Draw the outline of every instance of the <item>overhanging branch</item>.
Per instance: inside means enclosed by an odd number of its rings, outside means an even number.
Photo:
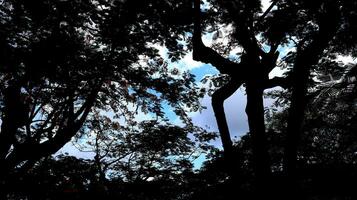
[[[233,75],[234,71],[240,69],[238,68],[242,68],[239,64],[231,61],[218,54],[217,52],[210,48],[205,46],[202,41],[201,13],[200,6],[200,0],[194,0],[194,21],[193,44],[193,58],[194,60],[210,64],[211,64],[218,69],[217,70],[224,74]]]

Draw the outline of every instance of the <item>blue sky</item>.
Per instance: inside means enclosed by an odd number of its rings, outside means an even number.
[[[246,118],[245,110],[246,100],[244,88],[240,88],[229,98],[225,101],[224,105],[227,119],[232,139],[237,140],[241,136],[247,133],[248,129],[247,116]],[[219,72],[211,65],[193,61],[191,53],[188,53],[184,58],[177,63],[172,63],[170,67],[177,67],[182,71],[187,70],[196,76],[195,79],[197,84],[201,83],[202,78],[208,75],[214,75]],[[212,131],[218,131],[216,121],[211,104],[211,98],[207,94],[201,101],[202,105],[208,108],[201,112],[191,113],[190,114],[194,123],[199,126],[204,127]],[[55,154],[65,153],[79,157],[86,158],[93,158],[95,153],[87,152],[80,152],[70,142]],[[179,120],[171,110],[169,106],[163,105],[167,116],[171,122],[178,122]],[[346,63],[357,63],[349,56],[338,56],[336,60]],[[292,50],[292,45],[278,49],[281,52],[280,57],[287,55],[285,54]],[[271,72],[270,77],[281,76],[283,72],[280,68],[276,68]],[[194,163],[196,168],[199,168],[205,159],[204,156],[200,156]],[[149,119],[152,117],[143,113],[139,113],[136,120],[142,120]],[[273,102],[273,99],[264,99],[265,108],[271,106]],[[221,149],[221,143],[219,138],[211,143],[217,147]],[[167,53],[164,47],[159,47],[161,55],[167,58],[165,54]],[[205,41],[206,43],[210,43],[210,41]]]
[[[247,117],[245,113],[246,99],[244,88],[241,87],[230,97],[224,102],[225,112],[232,139],[237,140],[249,131],[248,126]],[[188,71],[195,75],[195,80],[198,85],[202,85],[201,80],[206,76],[219,74],[216,68],[209,64],[194,61],[192,58],[192,52],[188,52],[182,59],[174,63],[170,63],[168,60],[168,51],[165,47],[154,44],[149,44],[158,49],[161,56],[169,63],[169,67],[177,68],[181,71]],[[201,100],[201,104],[208,108],[201,112],[191,113],[189,114],[196,125],[203,127],[211,131],[218,131],[215,116],[211,104],[211,97],[207,95]],[[228,27],[221,27],[221,37],[214,41],[212,39],[213,33],[204,35],[202,39],[206,46],[210,46],[215,42],[226,44],[228,41],[226,36],[232,28]],[[67,152],[71,155],[74,155],[78,157],[89,158],[93,158],[95,153],[79,152],[70,142],[57,153]],[[166,115],[172,123],[173,122],[180,123],[178,117],[172,112],[170,107],[166,105],[163,105]],[[290,44],[279,48],[280,55],[278,61],[290,51],[294,51],[294,44]],[[277,67],[269,74],[270,78],[277,76],[282,76],[284,71]],[[140,112],[136,118],[138,120],[144,120],[149,119],[153,117]],[[205,158],[202,154],[194,163],[196,168],[200,167]],[[349,62],[357,62],[349,57],[345,57],[339,56],[336,61]],[[270,5],[270,0],[262,0],[262,8],[264,12]],[[229,53],[229,58],[236,58],[236,53],[241,51],[238,47]],[[220,138],[215,139],[217,140],[210,142],[218,148],[222,148]],[[270,107],[274,100],[272,99],[264,99],[264,107]],[[181,44],[186,45],[186,41],[180,41]],[[264,46],[265,50],[269,50],[269,46]],[[209,5],[205,4],[206,8]]]
[[[245,114],[246,97],[244,96],[245,90],[241,88],[225,101],[224,105],[229,128],[233,139],[239,139],[239,137],[245,134],[248,130],[247,118]],[[199,86],[203,77],[209,75],[214,75],[219,72],[211,65],[193,61],[192,56],[192,52],[190,52],[179,61],[174,63],[170,63],[170,67],[175,67],[183,71],[189,71],[196,76],[196,81]],[[214,131],[218,131],[216,122],[211,104],[211,98],[207,94],[201,101],[202,105],[208,107],[200,113],[189,113],[193,121],[196,125],[207,128],[209,130]],[[89,158],[93,158],[94,154],[92,153],[78,151],[71,142],[67,144],[55,154],[65,153],[65,152],[78,157]],[[167,117],[173,122],[178,122],[178,118],[172,112],[169,106],[164,106]],[[168,59],[167,48],[153,44],[153,46],[159,50],[159,54],[165,59]],[[212,34],[203,35],[203,42],[209,46],[215,41],[212,41]],[[224,43],[226,39],[224,36],[229,32],[229,28],[223,29],[223,36],[216,41]],[[137,117],[138,120],[143,120],[151,117],[143,113],[139,113]],[[268,0],[262,0],[263,10],[264,10],[270,5]],[[221,143],[219,137],[217,140],[212,142],[216,147],[221,148]],[[271,105],[271,100],[265,100],[265,106]],[[201,157],[195,162],[199,164],[203,161],[203,157]],[[274,74],[281,74],[280,70],[275,70]],[[239,52],[239,49],[235,49],[232,55],[237,52]],[[185,44],[184,40],[182,43]]]

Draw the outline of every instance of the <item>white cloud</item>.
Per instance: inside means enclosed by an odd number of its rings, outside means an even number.
[[[284,72],[286,72],[286,70],[282,70],[281,68],[277,67],[275,67],[269,74],[269,78],[280,77],[282,77]]]
[[[192,57],[192,51],[190,51],[180,60],[176,62],[170,62],[168,52],[169,52],[167,48],[158,44],[150,44],[148,45],[155,48],[160,52],[158,52],[160,56],[161,57],[167,62],[168,62],[169,67],[175,67],[183,71],[190,70],[196,68],[198,68],[204,65],[204,63],[200,62],[194,61]],[[183,41],[179,42],[184,45],[188,45]]]
[[[205,63],[195,61],[192,57],[192,51],[190,51],[180,60],[176,62],[169,64],[170,67],[174,67],[179,68],[179,69],[184,71],[202,67]]]
[[[271,1],[269,0],[261,0],[262,6],[262,11],[264,12],[268,9],[271,4]]]
[[[155,45],[155,48],[157,48],[159,52],[159,54],[163,59],[167,60],[168,58],[168,50],[165,46]]]
[[[336,61],[341,62],[344,64],[355,63],[357,63],[357,62],[356,58],[351,57],[353,56],[348,56],[338,55],[336,59]]]
[[[246,114],[245,115],[246,98],[242,89],[241,88],[225,101],[224,105],[228,124],[232,137],[239,137],[245,134],[248,130],[248,126]],[[195,124],[204,127],[209,127],[209,130],[214,131],[219,131],[211,104],[211,97],[205,96],[202,100],[202,105],[208,108],[202,111],[203,112],[189,113],[192,119]],[[194,61],[192,57],[192,51],[189,51],[180,61],[173,63],[169,63],[169,67],[176,67],[182,70],[190,70],[199,68],[205,65],[205,63]],[[211,46],[215,41],[226,45],[229,41],[227,36],[232,29],[231,25],[226,27],[221,27],[220,30],[222,35],[213,42],[213,33],[206,33],[202,38],[204,45]],[[67,153],[70,155],[82,158],[93,159],[95,153],[91,152],[80,152],[70,141],[54,155],[58,155],[62,153]],[[160,56],[167,61],[168,59],[168,49],[164,46],[156,44],[147,44],[157,49]],[[140,121],[152,119],[153,115],[142,113],[139,108],[138,114],[134,117],[136,121]],[[270,5],[270,0],[262,0],[263,13]],[[271,73],[272,75],[277,76],[281,75],[282,71],[276,67]],[[237,48],[230,52],[230,56],[233,56],[237,53],[242,51],[242,48]],[[221,147],[220,138],[213,142],[217,147]],[[352,58],[340,57],[341,61],[351,61]],[[177,117],[173,122],[179,124],[181,121]],[[204,10],[208,8],[206,0],[205,2]],[[270,106],[270,100],[265,102]]]
[[[73,142],[68,142],[67,144],[63,146],[60,150],[55,153],[54,156],[56,156],[67,153],[68,155],[77,157],[78,158],[90,159],[94,159],[95,153],[93,152],[86,152],[78,150],[72,143]]]
[[[156,44],[150,43],[148,43],[147,46],[152,48],[156,48],[158,51],[158,53],[160,56],[161,57],[165,60],[169,59],[168,58],[168,49],[166,47],[155,43]]]

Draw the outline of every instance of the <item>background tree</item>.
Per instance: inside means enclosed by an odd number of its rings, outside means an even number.
[[[165,122],[154,120],[147,120],[140,122],[135,127],[121,126],[107,118],[94,119],[88,118],[88,127],[91,131],[90,137],[87,134],[77,142],[80,150],[95,153],[95,161],[98,169],[98,173],[102,176],[102,180],[106,181],[107,177],[110,179],[117,179],[126,182],[141,182],[157,180],[174,180],[179,177],[175,177],[185,172],[192,172],[193,162],[201,155],[211,148],[208,141],[215,138],[216,135],[198,127],[182,127]]]
[[[80,130],[85,132],[89,129],[83,125],[95,107],[101,113],[112,112],[118,115],[131,116],[134,112],[129,110],[128,103],[135,104],[145,112],[150,112],[163,118],[162,102],[166,102],[187,125],[191,123],[184,111],[201,109],[197,98],[202,95],[195,85],[193,76],[186,72],[178,73],[178,70],[169,69],[152,45],[161,41],[166,35],[175,35],[166,41],[168,48],[178,48],[177,39],[180,35],[171,33],[184,30],[185,26],[174,26],[168,29],[160,24],[163,19],[175,22],[175,18],[166,18],[176,10],[170,6],[171,1],[156,8],[167,15],[157,15],[149,8],[158,3],[148,1],[138,5],[128,1],[39,1],[35,3],[24,1],[2,1],[1,6],[1,97],[1,126],[0,141],[1,181],[4,185],[15,171],[29,169],[37,161],[56,152]],[[176,59],[182,54],[172,54],[172,59]]]
[[[66,155],[60,155],[55,158],[51,157],[43,158],[35,164],[33,168],[25,173],[17,174],[21,178],[12,179],[10,184],[14,184],[10,189],[9,194],[7,199],[21,199],[25,198],[30,199],[78,199],[89,198],[90,194],[95,195],[101,191],[97,179],[98,174],[97,174],[94,166],[91,160],[80,159]]]

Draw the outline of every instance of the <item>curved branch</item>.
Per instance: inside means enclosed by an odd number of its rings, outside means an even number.
[[[194,21],[193,44],[193,60],[211,64],[221,73],[232,75],[234,74],[234,70],[237,70],[237,68],[241,68],[238,63],[233,62],[228,59],[225,58],[212,49],[208,47],[206,47],[202,41],[202,34],[201,19],[200,0],[194,0]]]
[[[69,122],[65,124],[58,130],[56,134],[53,138],[42,143],[35,143],[32,141],[27,142],[17,145],[13,151],[7,158],[8,166],[16,166],[20,162],[26,160],[36,160],[40,158],[45,156],[50,155],[56,152],[61,148],[76,134],[83,124],[86,118],[95,102],[98,93],[100,89],[102,84],[100,83],[94,88],[88,96],[85,103],[83,105],[85,108],[81,114],[78,119],[74,119],[73,115],[68,117]],[[69,102],[70,105],[74,102]]]
[[[226,154],[231,154],[233,150],[231,137],[230,136],[229,128],[228,127],[224,109],[224,101],[229,97],[241,86],[243,82],[237,82],[233,80],[230,80],[227,84],[216,90],[212,96],[212,105],[217,123],[220,134],[223,147]]]

